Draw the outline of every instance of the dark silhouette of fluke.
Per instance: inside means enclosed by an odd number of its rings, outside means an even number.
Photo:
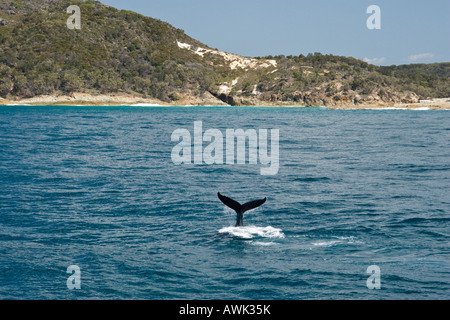
[[[238,202],[230,198],[223,195],[219,192],[218,195],[219,199],[227,206],[237,212],[237,218],[236,227],[243,226],[243,214],[247,211],[254,209],[260,206],[266,202],[267,198],[265,198],[261,200],[256,200],[249,202],[246,203],[242,205]]]

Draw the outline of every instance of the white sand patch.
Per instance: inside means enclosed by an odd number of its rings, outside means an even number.
[[[261,60],[250,58],[246,58],[241,56],[220,51],[216,50],[202,48],[193,46],[189,44],[177,41],[178,48],[189,50],[203,58],[205,54],[209,53],[221,56],[228,63],[229,67],[233,70],[239,68],[246,70],[251,69],[259,69],[273,67],[277,67],[277,62],[274,60],[269,60],[267,59]]]
[[[130,106],[137,107],[157,107],[161,106],[160,104],[156,104],[140,103],[136,103],[138,104],[134,104]]]
[[[218,91],[217,90],[218,95],[224,94],[228,94],[231,90],[231,88],[226,84],[222,84],[221,86],[220,84]]]

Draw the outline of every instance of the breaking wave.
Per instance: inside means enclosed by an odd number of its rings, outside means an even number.
[[[250,226],[245,226],[243,227],[226,227],[219,230],[219,233],[232,235],[232,236],[245,239],[264,238],[284,238],[285,236],[281,229],[271,227],[271,226],[264,227]]]

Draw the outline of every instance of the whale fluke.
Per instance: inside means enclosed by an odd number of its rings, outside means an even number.
[[[260,200],[256,200],[248,202],[242,205],[238,202],[230,198],[223,195],[219,192],[218,195],[219,199],[227,206],[237,212],[237,221],[236,226],[243,226],[243,214],[247,211],[254,209],[260,206],[266,202],[267,198],[262,199]]]

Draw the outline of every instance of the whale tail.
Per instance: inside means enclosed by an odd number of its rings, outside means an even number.
[[[243,226],[243,214],[247,211],[254,209],[260,206],[266,202],[267,198],[263,198],[265,199],[251,201],[241,205],[240,203],[230,198],[223,195],[219,192],[218,195],[219,199],[227,206],[237,212],[237,221],[236,226]]]

